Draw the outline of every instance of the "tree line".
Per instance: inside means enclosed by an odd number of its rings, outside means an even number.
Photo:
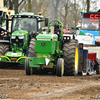
[[[54,19],[58,19],[62,22],[65,27],[73,27],[77,25],[78,20],[80,20],[82,16],[81,15],[80,11],[83,10],[85,12],[93,11],[97,11],[98,9],[96,5],[97,5],[98,1],[99,0],[4,0],[4,4],[8,9],[15,10],[16,15],[17,14],[23,12],[33,12],[35,14],[39,14],[37,13],[42,12],[42,15],[45,17],[49,17],[50,20]]]

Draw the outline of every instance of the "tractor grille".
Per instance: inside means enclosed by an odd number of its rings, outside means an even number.
[[[25,38],[23,39],[19,39],[17,35],[15,39],[11,39],[12,46],[14,46],[14,44],[18,44],[19,47],[24,45]]]

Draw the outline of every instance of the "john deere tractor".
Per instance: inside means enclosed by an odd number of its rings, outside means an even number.
[[[32,52],[35,40],[35,38],[39,33],[43,33],[42,30],[42,23],[43,19],[42,21],[43,16],[41,15],[35,15],[32,13],[22,13],[24,14],[19,14],[13,15],[11,20],[9,21],[12,21],[11,32],[7,32],[7,29],[4,36],[6,37],[6,40],[0,40],[0,64],[7,63],[25,63],[25,60],[26,56],[33,57],[34,57],[34,52]],[[29,53],[28,51],[29,48]]]
[[[71,36],[63,36],[63,25],[60,21],[55,19],[50,22],[49,21],[48,28],[48,33],[46,34],[41,34],[37,36],[35,42],[33,41],[31,41],[32,51],[31,51],[34,55],[34,57],[27,57],[25,61],[25,69],[26,75],[28,75],[35,74],[33,73],[36,68],[39,70],[44,69],[56,69],[56,75],[59,76],[63,76],[63,74],[68,75],[77,75],[78,73],[79,56],[79,45],[77,40],[73,38],[72,40],[70,37]]]

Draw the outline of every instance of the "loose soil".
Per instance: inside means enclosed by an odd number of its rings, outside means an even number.
[[[24,68],[20,69],[21,68],[14,68],[14,66],[11,68],[12,67],[8,68],[0,69],[0,100],[3,95],[5,96],[8,95],[8,98],[4,98],[2,99],[12,100],[14,99],[19,100],[19,99],[22,100],[22,99],[27,100],[99,100],[96,97],[98,93],[98,97],[99,99],[100,93],[100,75],[84,76],[69,76],[57,77],[56,74],[37,74],[29,76],[26,75],[25,72]]]

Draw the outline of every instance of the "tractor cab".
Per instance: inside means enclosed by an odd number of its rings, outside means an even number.
[[[38,32],[39,34],[42,30],[42,22],[39,21],[41,20],[43,16],[41,16],[37,15],[37,16],[32,13],[23,13],[25,14],[20,14],[12,16],[12,27],[11,32],[13,37],[16,33],[17,36],[19,32],[19,35],[23,34],[23,36],[25,32],[28,32],[30,37],[30,38],[35,35],[37,35]]]
[[[4,18],[2,21],[2,26],[0,27],[4,27],[6,24],[6,20],[4,20],[6,17],[7,13],[6,15],[6,12],[0,11],[0,16],[2,16]]]
[[[99,19],[93,19],[87,18],[83,18],[81,22],[81,28],[80,35],[85,35],[90,36],[88,35],[93,36],[94,35],[95,36],[99,36]]]
[[[17,16],[18,17],[14,16],[13,18],[12,31],[13,32],[23,30],[25,30],[29,32],[33,31],[36,32],[37,28],[37,24],[36,21],[38,21],[34,18],[30,18],[27,16],[19,16],[21,17]]]

